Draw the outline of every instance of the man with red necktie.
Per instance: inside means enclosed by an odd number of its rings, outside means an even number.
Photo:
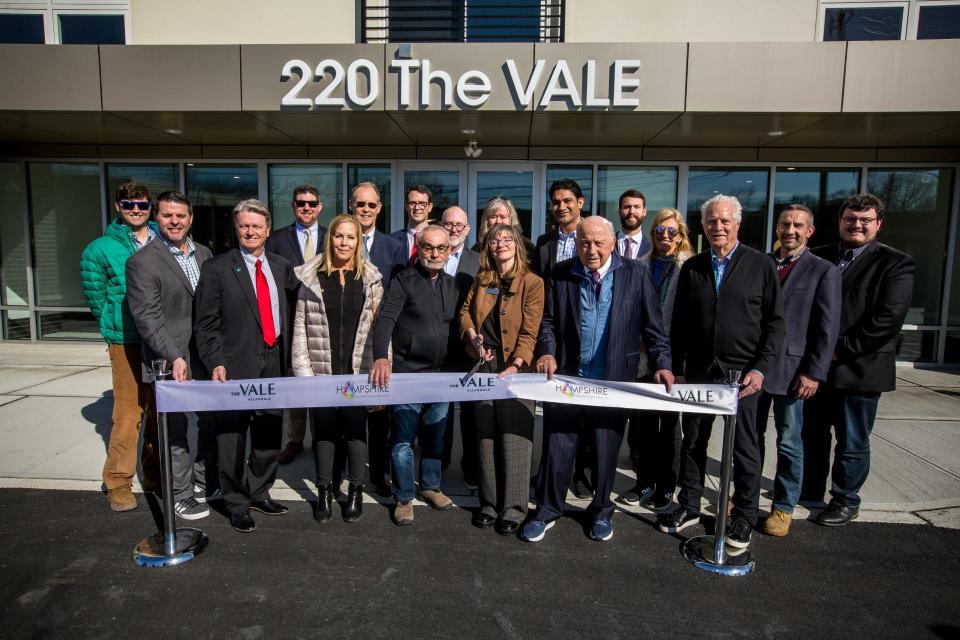
[[[271,214],[262,202],[251,199],[239,202],[232,211],[239,247],[204,262],[195,294],[195,339],[201,360],[215,381],[279,377],[284,375],[288,337],[282,330],[288,326],[288,302],[284,291],[295,286],[290,263],[279,255],[264,250],[270,232]],[[249,509],[268,515],[282,515],[288,508],[270,498],[269,491],[275,479],[282,436],[282,412],[278,410],[249,410],[245,411],[221,411],[216,414],[218,455],[220,460],[220,483],[225,507],[230,515],[231,526],[242,532],[252,532],[256,527]],[[249,459],[245,456],[248,433],[251,447]]]

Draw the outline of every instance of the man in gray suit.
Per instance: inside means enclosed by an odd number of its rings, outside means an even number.
[[[457,309],[450,333],[450,343],[448,347],[446,369],[456,371],[466,371],[475,363],[468,358],[459,337],[459,311],[472,285],[479,268],[480,254],[466,246],[471,229],[467,212],[458,206],[451,206],[444,211],[441,220],[441,226],[447,231],[450,241],[449,255],[444,270],[456,280],[458,296]],[[479,475],[474,402],[460,402],[460,427],[462,447],[461,467],[465,484],[472,489],[478,487]],[[451,461],[455,414],[453,403],[449,403],[442,467],[445,471]]]
[[[127,296],[131,314],[142,339],[142,361],[146,364],[160,357],[172,365],[172,378],[177,381],[203,377],[193,341],[193,301],[202,263],[211,256],[210,249],[195,243],[188,236],[193,217],[190,200],[178,191],[168,191],[158,196],[156,216],[159,232],[157,237],[129,259],[126,264]],[[190,453],[187,435],[187,419],[184,413],[169,413],[168,418],[173,476],[174,510],[183,519],[200,519],[210,514],[204,502],[216,495],[216,482],[206,483],[206,476],[216,478],[215,464],[208,465],[204,457],[215,453],[213,424],[206,416],[200,415],[198,441],[200,450],[196,466]],[[197,498],[194,494],[194,478],[207,490]],[[145,371],[145,379],[152,382],[152,374]]]
[[[769,410],[772,404],[777,432],[777,469],[774,482],[774,495],[771,513],[760,528],[763,533],[779,537],[787,536],[801,489],[803,469],[803,441],[801,436],[804,402],[817,392],[820,382],[826,380],[840,325],[841,293],[841,272],[835,265],[812,254],[806,247],[815,230],[812,211],[802,204],[791,204],[782,210],[776,227],[779,249],[770,254],[775,262],[782,290],[786,328],[786,338],[781,345],[779,355],[765,375],[762,395],[758,404],[758,419],[762,451],[762,444]]]

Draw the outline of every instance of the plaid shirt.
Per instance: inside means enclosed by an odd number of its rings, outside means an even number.
[[[560,262],[567,259],[573,258],[576,254],[576,229],[569,234],[565,234],[558,230],[558,240],[556,250],[556,262]]]
[[[162,240],[185,274],[190,282],[195,291],[200,274],[200,269],[195,255],[196,247],[190,238],[186,238],[189,252],[185,254],[177,248],[172,245],[164,236],[160,235]]]

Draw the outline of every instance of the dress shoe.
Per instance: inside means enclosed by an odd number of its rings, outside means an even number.
[[[316,521],[321,524],[327,523],[332,517],[333,512],[332,510],[333,494],[331,485],[327,485],[318,488],[318,500],[315,507],[313,516]]]
[[[107,497],[111,510],[118,512],[122,512],[136,509],[138,505],[137,500],[130,487],[127,485],[107,490]]]
[[[250,508],[258,511],[266,515],[281,515],[287,513],[290,508],[268,497],[262,500],[250,502]]]
[[[826,526],[844,526],[859,516],[859,509],[855,506],[842,505],[831,501],[827,508],[819,514],[815,521],[818,524]]]
[[[279,464],[288,464],[292,462],[303,449],[302,443],[298,442],[289,442],[280,452],[277,457]]]
[[[660,531],[666,533],[677,533],[691,526],[698,524],[700,520],[700,514],[679,505],[671,514],[664,513],[657,517],[657,526]]]
[[[494,529],[497,533],[503,536],[511,536],[516,534],[520,527],[520,522],[506,519],[499,517],[496,521]]]
[[[249,511],[244,511],[244,512],[230,515],[230,523],[233,528],[239,532],[248,533],[254,531],[256,527],[255,521]]]
[[[473,515],[472,522],[473,525],[479,528],[487,528],[492,525],[496,521],[498,521],[497,517],[482,510]]]
[[[582,500],[591,499],[593,496],[593,491],[587,479],[583,476],[576,476],[573,480],[572,487],[572,491],[575,497]]]
[[[342,517],[345,522],[354,522],[360,519],[362,515],[362,509],[364,485],[359,485],[349,484],[346,501],[341,511]]]

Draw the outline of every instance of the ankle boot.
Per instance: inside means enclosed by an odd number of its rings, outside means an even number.
[[[362,509],[364,485],[359,485],[349,484],[348,493],[346,502],[342,508],[342,517],[345,522],[353,522],[358,520],[362,515]]]
[[[332,509],[333,493],[331,485],[318,487],[318,500],[314,512],[314,518],[318,523],[323,524],[327,522],[331,519],[333,513]]]

